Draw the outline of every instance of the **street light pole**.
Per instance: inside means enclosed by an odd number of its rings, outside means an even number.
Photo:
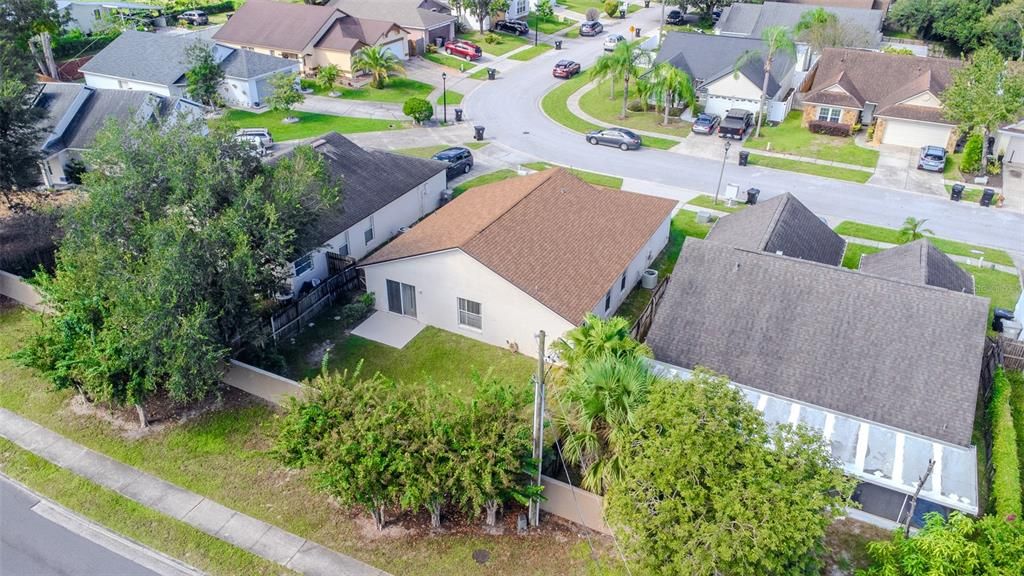
[[[714,196],[713,204],[717,205],[719,193],[724,173],[724,169],[731,144],[730,140],[725,142],[723,158],[721,166],[720,173]]]
[[[659,35],[658,48],[660,48],[662,44],[665,34],[665,30],[663,29],[665,25],[665,11],[668,0],[661,0],[661,19],[659,27]]]
[[[447,102],[446,79],[447,75],[446,72],[442,72],[443,92],[442,91],[443,109],[443,123],[447,125]]]
[[[533,11],[534,15],[534,22],[535,38],[535,42],[534,47],[538,46],[539,38],[539,29],[538,25],[539,13],[536,9]]]

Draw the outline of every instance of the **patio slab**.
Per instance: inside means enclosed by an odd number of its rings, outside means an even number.
[[[425,325],[410,317],[382,311],[376,311],[363,322],[352,330],[351,334],[396,348],[401,349],[421,331],[425,328]]]

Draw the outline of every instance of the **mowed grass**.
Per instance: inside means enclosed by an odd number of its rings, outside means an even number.
[[[37,327],[37,315],[18,309],[0,310],[0,405],[102,453],[240,511],[394,574],[406,576],[517,576],[527,564],[534,575],[587,574],[590,561],[574,553],[583,536],[553,537],[549,531],[519,536],[512,533],[496,536],[485,533],[478,520],[450,532],[434,535],[418,531],[377,537],[364,511],[339,509],[330,498],[314,490],[309,473],[283,469],[270,453],[276,434],[276,411],[262,402],[237,403],[138,439],[128,439],[97,418],[76,415],[65,407],[71,392],[52,392],[49,385],[33,371],[18,365],[9,357]],[[485,367],[490,361],[464,353],[439,360],[450,375],[456,369],[460,375],[471,367]],[[479,548],[490,552],[490,561],[481,567],[472,557]],[[595,541],[603,556],[609,554],[607,540]],[[239,564],[233,574],[259,573]],[[387,367],[418,375],[415,367]],[[426,522],[422,515],[416,517],[417,528]]]
[[[961,200],[963,202],[971,202],[975,203],[979,202],[982,196],[983,190],[979,188],[969,187],[965,187],[962,193]],[[945,184],[947,195],[952,192],[952,184]]]
[[[334,131],[342,134],[394,130],[408,127],[407,123],[398,121],[349,117],[328,115],[297,111],[283,112],[270,111],[259,114],[241,110],[230,110],[218,121],[237,128],[268,128],[276,141],[296,140],[310,138]],[[281,121],[288,116],[299,118],[297,123],[287,124]]]
[[[747,204],[739,204],[732,206],[728,206],[727,202],[720,196],[717,205],[714,201],[714,196],[706,195],[701,194],[687,202],[688,205],[711,209],[731,213],[739,211],[747,207]]]
[[[542,43],[525,49],[508,56],[510,60],[523,61],[528,61],[548,51],[553,49],[553,45]]]
[[[445,90],[445,92],[437,98],[436,103],[440,105],[444,104],[445,102],[449,105],[457,105],[461,103],[464,97],[464,95],[458,92],[450,90]]]
[[[420,158],[430,158],[435,154],[452,146],[446,145],[435,145],[431,146],[419,147],[391,150],[395,153]],[[475,150],[482,148],[488,144],[487,142],[468,142],[460,145]]]
[[[379,89],[369,86],[358,88],[343,88],[338,90],[340,98],[352,100],[388,102],[393,103],[404,103],[408,98],[415,97],[426,98],[435,88],[430,84],[402,77],[395,77],[388,80],[384,87]]]
[[[837,167],[783,158],[772,157],[751,153],[748,159],[750,165],[763,167],[843,180],[865,184],[871,176],[871,172],[855,169]]]
[[[842,266],[851,269],[859,269],[862,256],[866,254],[873,254],[881,251],[884,249],[853,242],[847,242],[845,251],[842,262]]]
[[[576,20],[565,17],[552,16],[551,18],[541,18],[536,12],[531,12],[526,21],[531,28],[531,34],[535,28],[544,34],[554,34],[572,25],[577,24]]]
[[[473,188],[480,186],[497,182],[517,176],[516,170],[505,168],[473,178],[460,184],[453,188],[452,194],[453,198]]]
[[[488,67],[484,67],[469,75],[469,78],[477,80],[488,80]],[[496,71],[496,77],[500,75],[500,71]]]
[[[145,507],[136,502],[36,456],[5,439],[0,438],[0,471],[39,494],[92,521],[148,547],[180,560],[208,574],[215,576],[296,574],[290,570],[209,535],[181,521]]]
[[[623,182],[622,178],[580,170],[572,168],[567,168],[575,175],[581,179],[591,184],[617,189],[621,189]],[[530,162],[522,165],[532,170],[542,171],[557,165],[546,162]]]
[[[573,12],[581,14],[585,14],[589,8],[596,8],[601,14],[601,18],[607,19],[607,15],[604,10],[604,2],[601,0],[559,0],[558,4]],[[642,8],[642,2],[631,2],[627,13],[630,14]]]
[[[803,112],[793,111],[777,127],[762,126],[760,138],[749,137],[744,144],[745,148],[764,150],[770,147],[771,151],[873,168],[877,165],[879,151],[865,148],[855,144],[853,137],[838,137],[812,133],[806,128],[801,126]]]
[[[663,124],[664,114],[655,112],[651,105],[648,112],[638,112],[628,111],[625,119],[621,118],[623,89],[621,80],[615,83],[615,95],[612,99],[610,90],[611,80],[605,80],[596,85],[581,96],[579,103],[582,110],[591,116],[607,123],[632,129],[669,135],[679,138],[685,138],[691,133],[692,125],[677,118],[670,117],[668,126]],[[638,98],[635,92],[635,85],[631,82],[630,89],[630,102]],[[645,143],[648,137],[643,135]]]
[[[531,42],[523,37],[497,32],[489,32],[482,34],[477,30],[475,31],[456,34],[458,38],[471,42],[477,45],[486,53],[496,56],[502,56],[522,46],[526,45]]]
[[[461,72],[467,70],[476,66],[477,64],[469,61],[442,53],[428,53],[423,54],[423,58],[440,65],[455,69]]]
[[[928,240],[938,249],[948,254],[970,257],[976,259],[977,255],[972,253],[971,250],[979,250],[983,252],[985,261],[1014,267],[1013,259],[1004,251],[992,248],[986,248],[961,242],[928,236]],[[849,221],[843,221],[834,229],[840,235],[866,239],[885,243],[898,244],[903,243],[897,229],[876,226]]]

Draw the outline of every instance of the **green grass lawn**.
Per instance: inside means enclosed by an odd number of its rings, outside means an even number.
[[[376,536],[364,511],[340,509],[330,498],[316,491],[309,473],[282,469],[271,453],[277,429],[275,410],[238,392],[227,391],[223,408],[133,439],[98,418],[79,415],[67,409],[70,391],[56,392],[33,371],[19,366],[9,357],[37,325],[36,315],[19,309],[0,310],[0,405],[106,455],[150,473],[230,507],[396,575],[411,576],[479,576],[514,576],[522,574],[522,562],[529,558],[531,574],[545,576],[587,573],[588,560],[574,555],[579,539],[565,531],[554,537],[549,529],[523,536],[508,532],[500,536],[489,535],[473,521],[436,536],[422,529],[422,516],[384,537]],[[506,357],[501,350],[473,341],[456,356],[441,357],[426,349],[422,361],[439,363],[438,380],[495,362],[502,374],[521,374],[528,373],[534,362],[510,355],[515,361],[497,361]],[[257,567],[238,561],[225,574],[259,574]],[[420,374],[416,366],[387,366],[389,372],[398,376]],[[482,568],[473,558],[473,550],[488,549],[492,561]],[[139,538],[164,538],[155,528],[143,527]],[[84,499],[108,508],[102,493],[89,493]],[[607,540],[596,540],[601,555],[609,553]],[[338,351],[367,351],[352,344],[339,346]],[[494,359],[476,355],[475,346],[483,347]],[[202,546],[201,540],[184,541],[189,548]],[[505,515],[518,513],[518,509],[506,510]],[[182,559],[192,561],[186,550]],[[121,528],[97,516],[113,528]]]
[[[539,29],[541,33],[548,34],[554,34],[572,25],[577,24],[576,20],[565,17],[561,18],[554,16],[550,18],[540,18],[535,12],[531,12],[526,21],[531,28],[531,32],[535,29]]]
[[[1004,251],[991,248],[987,248],[960,242],[928,236],[928,239],[935,247],[948,254],[977,258],[977,254],[970,253],[971,249],[984,251],[985,261],[1010,266],[1014,265],[1012,258]],[[843,221],[834,230],[841,235],[894,244],[900,244],[899,230],[848,221]]]
[[[465,60],[466,59],[459,58],[442,53],[428,53],[423,54],[423,58],[440,65],[455,69],[461,72],[472,68],[476,66],[476,64]]]
[[[962,157],[962,153],[955,153],[953,154],[948,154],[945,163],[943,173],[944,178],[949,179],[959,180],[960,178],[959,168]]]
[[[456,34],[458,38],[471,42],[477,45],[486,53],[495,56],[502,56],[513,50],[532,42],[523,37],[497,32],[489,32],[482,35],[477,31]],[[492,38],[494,42],[487,40]]]
[[[622,107],[622,85],[621,81],[615,83],[616,87],[615,97],[610,99],[610,80],[605,80],[582,95],[580,99],[580,108],[589,115],[602,121],[617,126],[669,135],[679,138],[684,138],[690,134],[692,125],[677,118],[671,118],[668,127],[662,124],[664,118],[663,114],[655,112],[652,106],[650,112],[636,112],[628,111],[625,119],[620,118]],[[632,83],[630,89],[630,100],[637,98]],[[645,143],[648,137],[643,135]]]
[[[442,145],[427,146],[392,150],[394,153],[421,158],[430,158],[435,154],[452,146]],[[460,145],[475,150],[482,148],[488,144],[487,142],[468,142]]]
[[[487,80],[488,76],[488,67],[484,67],[469,75],[469,78],[477,80]],[[500,71],[496,71],[496,76],[500,75]]]
[[[762,126],[760,138],[749,138],[744,144],[745,148],[765,150],[770,146],[771,151],[874,168],[877,164],[879,152],[856,145],[852,137],[839,137],[816,134],[801,126],[802,112],[793,110],[778,127]]]
[[[981,188],[965,187],[965,188],[962,194],[961,201],[966,202],[979,202],[981,198],[983,190]],[[945,184],[945,187],[948,194],[952,192],[952,184]]]
[[[859,269],[862,256],[866,254],[874,254],[883,250],[879,248],[853,242],[847,242],[845,251],[842,262],[842,266],[851,269]]]
[[[579,33],[579,27],[574,27],[568,31],[564,34],[565,38],[570,39],[574,39],[579,38],[580,34]]]
[[[340,98],[353,100],[404,103],[408,98],[415,97],[426,98],[435,87],[430,84],[402,77],[396,77],[390,79],[384,87],[379,89],[368,86],[360,88],[339,88]]]
[[[219,122],[227,123],[238,128],[268,128],[276,141],[283,141],[310,138],[333,131],[344,134],[407,128],[407,123],[389,120],[359,118],[329,115],[297,111],[285,112],[270,111],[260,114],[239,110],[229,110]],[[299,123],[287,124],[281,121],[287,116],[299,117]]]
[[[572,168],[568,168],[574,175],[587,182],[595,185],[618,189],[621,189],[623,182],[622,178],[580,170]],[[556,165],[545,162],[530,162],[522,165],[532,170],[541,171],[552,167]]]
[[[182,561],[208,574],[214,575],[233,576],[238,574],[271,575],[296,573],[209,535],[181,521],[145,507],[136,502],[36,456],[5,439],[0,438],[0,471],[38,493],[74,512],[123,536]]]
[[[1021,292],[1020,281],[1017,275],[991,269],[987,267],[978,267],[972,264],[958,263],[961,268],[974,276],[975,284],[975,293],[979,296],[990,298],[990,308],[998,307],[1013,310]]]
[[[750,153],[748,161],[750,165],[795,172],[861,183],[866,183],[872,174],[866,171],[812,163],[784,158],[773,157]]]
[[[607,15],[604,11],[604,2],[601,0],[559,0],[558,4],[573,12],[581,14],[585,14],[588,8],[596,8],[601,14],[602,19],[607,20]],[[628,13],[631,14],[642,8],[642,3],[633,1],[629,6]]]
[[[702,194],[689,201],[687,204],[692,206],[696,206],[731,213],[736,212],[747,207],[747,204],[738,204],[730,207],[720,196],[718,204],[714,204],[714,197],[709,195],[704,195]]]
[[[447,105],[457,105],[461,103],[464,97],[464,95],[458,92],[450,90],[446,90],[442,95],[437,97],[436,104],[442,104],[445,102],[444,97],[446,94],[447,98]]]
[[[452,194],[453,198],[472,188],[504,180],[517,176],[516,170],[505,168],[473,178],[458,185],[453,189]]]
[[[528,61],[554,48],[549,44],[541,43],[536,46],[532,46],[509,56],[509,60],[524,61]]]

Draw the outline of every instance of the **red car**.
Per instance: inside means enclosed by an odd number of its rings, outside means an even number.
[[[461,41],[450,41],[445,44],[445,52],[449,55],[459,56],[471,61],[481,58],[482,54],[482,49],[478,46],[470,42]]]
[[[555,64],[552,72],[554,77],[563,78],[570,78],[577,74],[581,71],[581,65],[577,62],[570,60],[560,60]]]

